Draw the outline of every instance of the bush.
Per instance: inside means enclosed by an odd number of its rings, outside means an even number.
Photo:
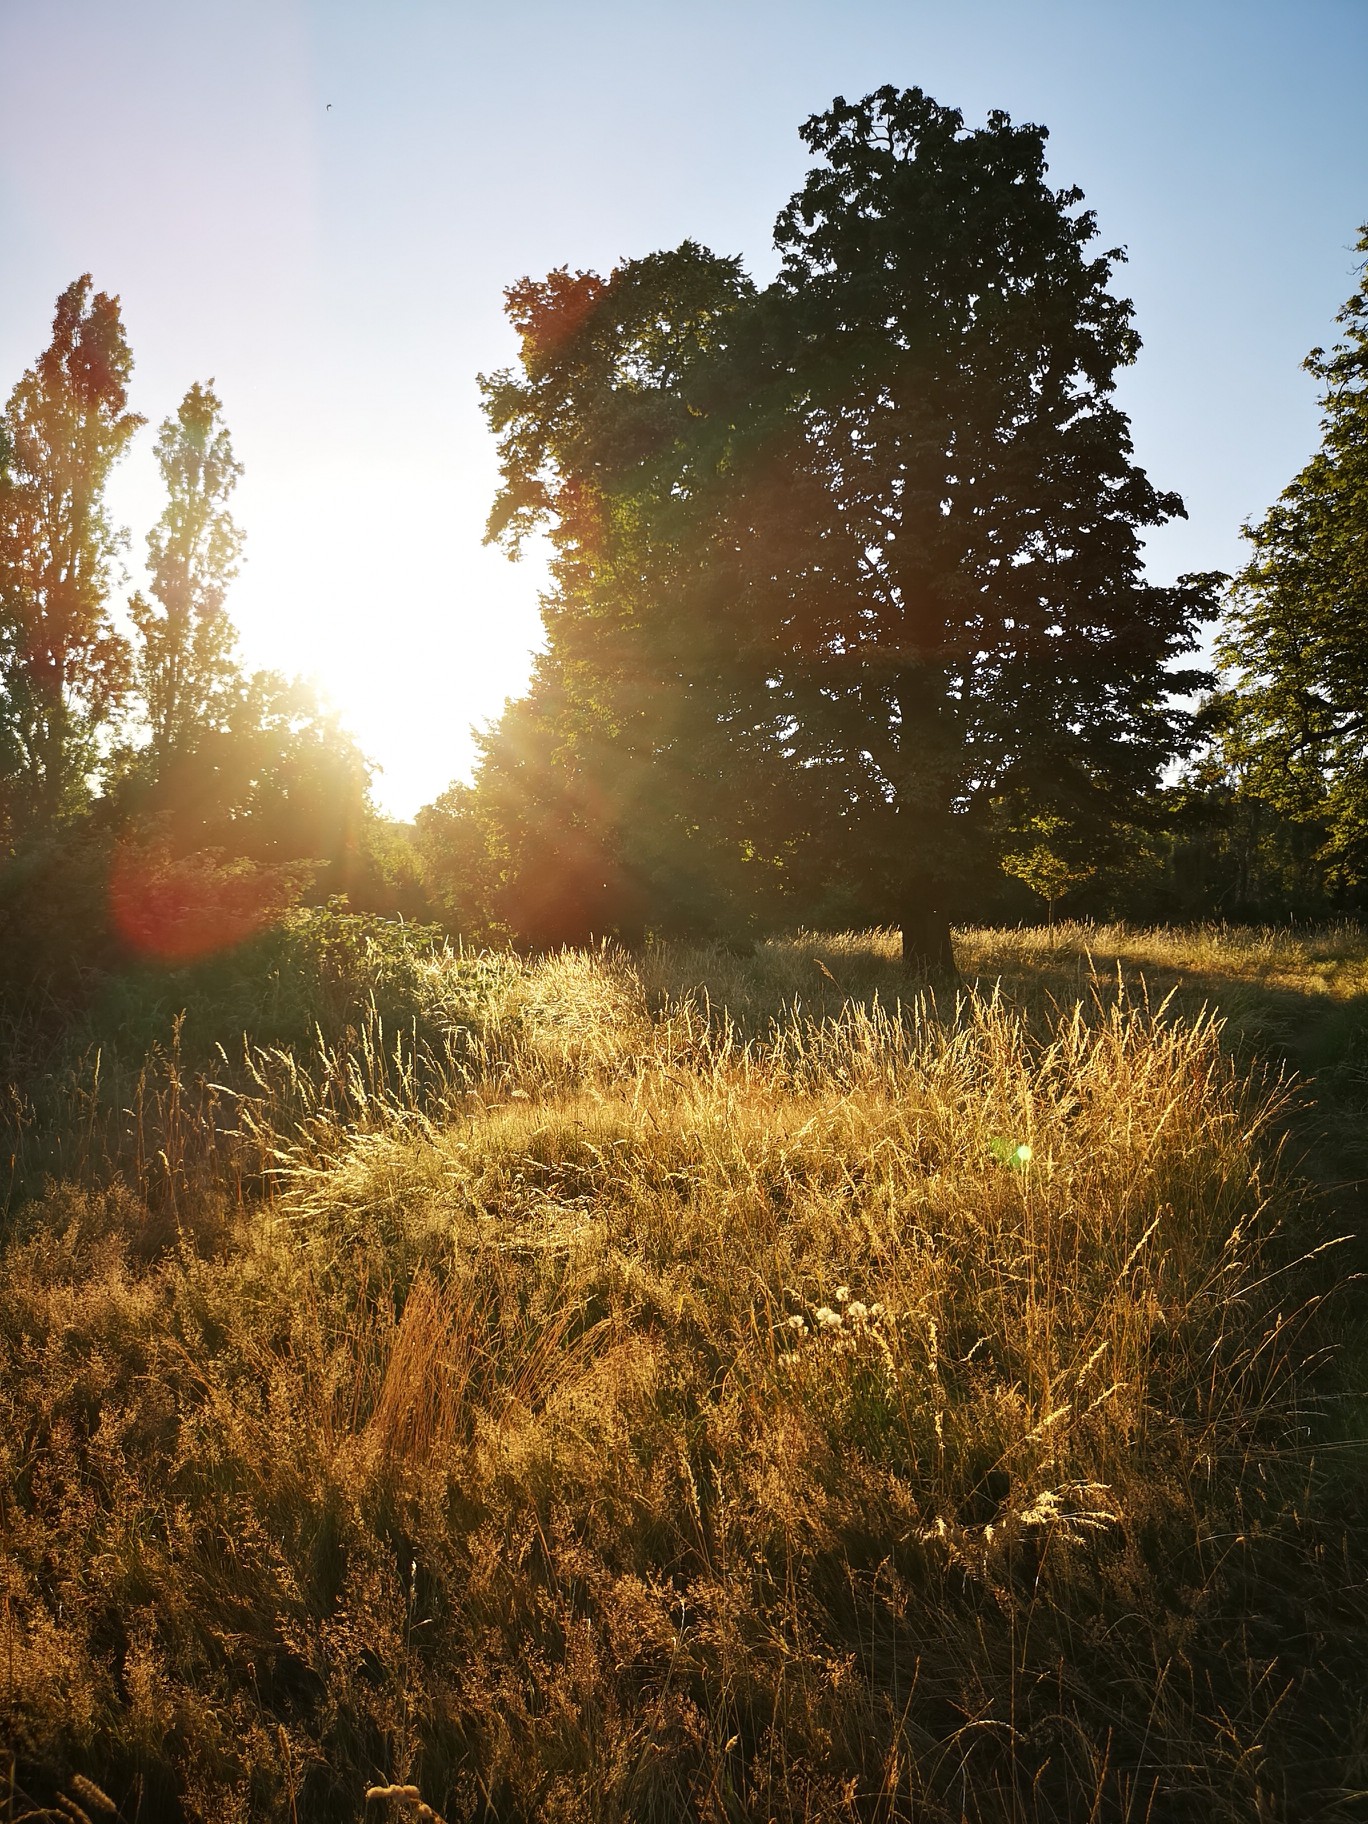
[[[387,1030],[416,1027],[429,1032],[431,997],[424,966],[445,946],[439,929],[348,912],[342,899],[322,907],[288,911],[278,924],[221,953],[176,967],[140,962],[109,978],[92,1013],[90,1037],[116,1041],[127,1057],[139,1056],[167,1037],[173,1020],[183,1014],[182,1051],[190,1059],[204,1058],[216,1044],[233,1051],[245,1037],[256,1045],[311,1048],[320,1034],[330,1044],[363,1026],[372,1010]]]

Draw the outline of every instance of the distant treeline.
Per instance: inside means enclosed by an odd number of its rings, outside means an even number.
[[[507,291],[521,362],[481,381],[503,473],[488,532],[512,552],[540,531],[553,549],[544,643],[528,691],[480,736],[478,770],[403,828],[375,814],[365,756],[305,688],[240,666],[225,601],[243,543],[228,506],[240,472],[212,383],[191,387],[156,442],[167,507],[147,537],[148,590],[113,611],[125,538],[106,512],[105,483],[142,421],[126,407],[131,358],[117,302],[81,277],[59,297],[51,342],[14,388],[0,424],[0,969],[11,993],[63,987],[136,955],[178,963],[246,937],[293,904],[345,896],[357,911],[434,919],[465,938],[535,947],[656,932],[745,937],[792,925],[896,924],[912,966],[950,965],[950,921],[1017,921],[1052,915],[1285,921],[1364,912],[1368,891],[1368,302],[1360,288],[1341,311],[1342,342],[1305,363],[1323,387],[1323,447],[1256,527],[1241,575],[1146,579],[1141,534],[1184,510],[1139,469],[1112,388],[1140,344],[1080,191],[1048,186],[1044,131],[995,112],[976,130],[917,90],[887,88],[805,124],[813,169],[776,224],[779,274],[767,288],[691,241],[599,274],[560,269]],[[1200,629],[1221,615],[1215,676],[1193,664]]]

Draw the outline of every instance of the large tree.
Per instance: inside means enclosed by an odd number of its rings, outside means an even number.
[[[1368,292],[1362,283],[1337,316],[1345,338],[1329,352],[1314,348],[1303,365],[1322,383],[1322,445],[1260,522],[1244,529],[1254,554],[1235,582],[1218,656],[1229,674],[1221,708],[1227,752],[1242,772],[1245,789],[1282,813],[1326,832],[1322,858],[1342,886],[1368,881]],[[1367,225],[1357,245],[1368,256]]]
[[[1128,423],[1112,398],[1115,375],[1139,350],[1129,304],[1108,289],[1117,252],[1090,254],[1097,230],[1078,193],[1047,184],[1043,130],[994,113],[980,130],[916,90],[884,89],[854,105],[839,100],[802,130],[818,162],[776,226],[780,275],[758,294],[729,263],[691,247],[623,267],[607,281],[562,273],[509,294],[515,311],[532,299],[550,328],[524,341],[523,376],[496,376],[488,391],[506,476],[493,528],[549,524],[557,554],[547,633],[554,653],[569,639],[596,680],[613,650],[626,655],[657,776],[681,777],[660,740],[662,704],[691,704],[688,727],[733,757],[710,775],[765,780],[750,836],[763,847],[782,830],[790,873],[838,878],[852,902],[901,926],[908,962],[935,969],[951,964],[948,909],[1006,803],[1079,824],[1106,820],[1156,776],[1181,737],[1174,696],[1199,680],[1171,668],[1211,609],[1211,578],[1154,588],[1144,580],[1140,531],[1183,510],[1134,465]],[[662,689],[639,688],[653,666]]]
[[[129,611],[142,639],[136,661],[137,684],[151,736],[150,757],[156,765],[196,741],[207,726],[224,722],[238,671],[233,655],[237,635],[224,605],[228,585],[236,574],[243,540],[227,506],[242,472],[221,416],[221,404],[210,383],[189,388],[175,416],[162,423],[155,453],[167,493],[167,505],[147,541],[151,602],[135,596]]]
[[[764,685],[738,644],[731,600],[684,490],[725,337],[745,315],[756,294],[737,263],[689,244],[623,264],[607,278],[562,270],[509,288],[507,306],[521,343],[521,365],[484,380],[488,414],[500,438],[503,485],[490,519],[490,535],[516,555],[531,530],[550,532],[552,586],[542,600],[549,649],[536,666],[529,693],[483,741],[477,793],[456,799],[485,829],[490,918],[527,942],[573,941],[597,933],[735,922],[754,907],[767,875],[752,835],[764,802],[771,834],[779,753],[755,707]]]
[[[854,105],[839,100],[802,130],[818,162],[776,226],[783,267],[770,295],[770,374],[743,426],[758,487],[732,489],[728,522],[744,584],[741,612],[765,640],[791,752],[811,772],[829,774],[842,809],[833,865],[860,871],[885,915],[901,926],[908,960],[933,967],[950,963],[947,909],[995,804],[1011,799],[1071,821],[1107,819],[1156,776],[1180,734],[1170,694],[1195,680],[1169,670],[1210,608],[1210,578],[1158,589],[1144,580],[1140,530],[1183,511],[1177,495],[1158,493],[1134,463],[1128,423],[1112,398],[1115,375],[1139,351],[1129,303],[1108,289],[1117,252],[1091,254],[1097,228],[1078,191],[1047,183],[1044,130],[993,112],[980,130],[918,91],[886,88]]]
[[[109,616],[108,593],[123,536],[112,524],[103,500],[109,474],[143,420],[126,409],[132,363],[116,298],[95,291],[89,274],[70,284],[58,299],[50,345],[14,387],[0,429],[0,767],[9,787],[11,815],[19,831],[50,829],[83,801],[100,738],[129,683],[128,648]]]

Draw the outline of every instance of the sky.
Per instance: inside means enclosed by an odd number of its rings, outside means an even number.
[[[1151,536],[1150,577],[1239,566],[1241,523],[1260,516],[1318,445],[1316,387],[1299,366],[1309,348],[1334,341],[1334,314],[1354,288],[1356,231],[1368,217],[1368,0],[840,0],[694,0],[693,4],[616,0],[211,0],[0,0],[0,399],[47,343],[56,295],[82,271],[119,298],[135,361],[131,404],[150,421],[110,486],[110,505],[130,531],[127,589],[139,584],[146,533],[162,510],[152,442],[190,383],[214,379],[244,474],[233,505],[248,547],[229,601],[247,664],[313,676],[378,766],[374,796],[389,814],[407,817],[472,765],[471,727],[489,722],[526,682],[546,573],[536,551],[516,565],[481,540],[498,475],[476,377],[513,362],[516,342],[501,313],[505,286],[561,265],[598,270],[689,238],[742,259],[759,281],[773,273],[772,224],[808,165],[798,126],[837,96],[915,84],[977,125],[992,107],[1048,127],[1052,179],[1084,189],[1106,245],[1128,249],[1115,286],[1134,301],[1144,352],[1118,388],[1143,466],[1186,499],[1189,518]]]

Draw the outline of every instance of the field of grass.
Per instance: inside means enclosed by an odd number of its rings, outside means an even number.
[[[958,935],[966,991],[954,1006],[911,997],[886,936],[793,937],[741,958],[719,950],[571,953],[544,960],[415,952],[397,1019],[354,1008],[354,1028],[211,1050],[208,1014],[146,1061],[105,1043],[12,1088],[3,1145],[13,1189],[0,1252],[0,1818],[175,1820],[898,1820],[953,1824],[1260,1819],[1341,1824],[1368,1816],[1368,1406],[1355,1229],[1368,1173],[1368,942],[1362,933],[1151,932],[1065,927]]]

